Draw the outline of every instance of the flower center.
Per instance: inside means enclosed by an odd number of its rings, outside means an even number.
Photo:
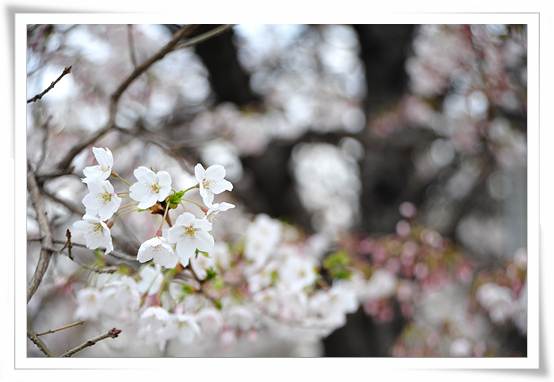
[[[199,230],[192,227],[186,227],[185,230],[184,236],[187,236],[191,238],[192,239],[194,239],[196,235],[196,231],[198,231]]]
[[[102,172],[106,172],[110,171],[109,167],[105,165],[101,165],[101,167],[100,167]]]
[[[162,249],[162,248],[161,244],[159,244],[157,245],[152,247],[152,251],[156,252],[160,252]]]
[[[216,210],[208,215],[206,219],[210,222],[213,223],[217,222],[220,218],[221,216]]]
[[[110,202],[112,197],[111,194],[106,192],[107,193],[101,193],[98,195],[101,201],[101,202],[105,203]]]
[[[161,188],[157,183],[149,184],[151,194],[152,193],[159,193],[159,192]]]
[[[215,181],[211,179],[208,178],[203,180],[202,183],[204,189],[210,189],[214,187],[215,185]]]
[[[93,226],[93,232],[103,232],[103,228],[101,224],[99,223],[98,223]]]

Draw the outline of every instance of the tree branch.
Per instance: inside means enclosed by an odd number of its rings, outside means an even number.
[[[182,49],[190,47],[200,43],[206,40],[216,36],[232,28],[236,24],[226,24],[215,28],[210,31],[198,36],[186,41],[183,43],[178,45],[176,49]]]
[[[27,186],[29,191],[30,197],[36,212],[36,216],[42,240],[42,245],[40,257],[35,271],[27,288],[27,303],[32,298],[41,282],[44,275],[48,267],[50,259],[53,253],[52,248],[53,240],[42,202],[39,189],[36,180],[35,175],[28,163]]]
[[[41,339],[37,337],[37,335],[31,330],[27,328],[27,335],[28,337],[46,356],[51,357],[55,357],[54,355]]]
[[[61,161],[56,166],[58,170],[63,171],[69,167],[75,156],[88,146],[105,134],[111,129],[116,126],[115,120],[117,112],[119,99],[123,93],[129,86],[132,82],[142,74],[151,66],[173,50],[178,42],[190,34],[195,27],[194,25],[186,25],[177,32],[168,44],[142,64],[134,69],[133,71],[121,84],[110,97],[109,118],[105,126],[90,135],[75,145],[71,149]]]
[[[52,89],[65,75],[69,74],[72,67],[70,66],[65,68],[64,69],[61,75],[55,81],[50,84],[50,86],[41,93],[36,95],[32,98],[28,100],[27,99],[27,103],[31,103],[41,99],[44,95]]]
[[[90,340],[89,340],[82,344],[62,354],[60,357],[70,357],[76,353],[88,347],[92,346],[98,342],[104,339],[109,338],[117,338],[121,331],[121,330],[114,328],[112,329],[111,329],[106,333]]]
[[[80,321],[64,326],[56,329],[49,330],[45,332],[37,334],[36,335],[37,337],[42,335],[54,333],[65,329],[70,328],[75,326],[84,324],[85,321],[84,320],[80,320]]]

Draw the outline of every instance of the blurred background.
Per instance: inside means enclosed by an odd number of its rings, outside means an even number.
[[[475,277],[502,269],[507,275],[525,267],[527,230],[526,132],[527,128],[527,37],[525,25],[239,25],[192,48],[180,49],[165,57],[139,78],[122,95],[116,120],[118,128],[101,138],[95,147],[110,147],[122,174],[130,174],[135,164],[148,158],[158,169],[179,168],[185,185],[195,163],[224,165],[234,186],[233,201],[245,214],[265,214],[294,225],[308,234],[318,234],[340,243],[346,231],[355,237],[382,240],[403,230],[399,222],[411,217],[449,241],[463,254]],[[107,123],[110,96],[134,68],[164,46],[182,25],[27,25],[27,98],[44,91],[69,65],[73,69],[41,101],[27,105],[27,158],[32,167],[47,174],[66,154],[69,148]],[[431,343],[434,334],[413,330],[407,333],[408,323],[401,313],[380,321],[368,313],[373,308],[366,306],[348,317],[346,325],[327,336],[309,355],[342,356],[411,356],[434,355],[404,351],[415,336]],[[68,224],[78,219],[79,207],[67,208],[67,200],[77,205],[85,192],[79,178],[83,168],[92,164],[91,149],[82,151],[73,162],[75,176],[50,179],[44,182],[51,223],[61,240]],[[512,308],[509,319],[486,318],[497,350],[489,355],[526,355],[526,299],[523,318],[518,319]],[[52,326],[42,308],[60,309],[55,296],[47,290],[29,304],[28,320],[34,325]],[[463,303],[457,289],[431,304]],[[29,202],[28,238],[38,238],[38,228]],[[37,247],[28,242],[29,275],[36,267]],[[141,244],[128,233],[119,245],[131,252]],[[521,282],[515,287],[494,279],[498,285],[511,287],[514,301],[526,293]],[[411,324],[432,314],[423,308],[412,315]],[[212,30],[217,25],[200,25],[190,37]],[[449,347],[451,357],[466,344]],[[56,278],[54,266],[50,276],[54,286]],[[401,307],[397,303],[391,307],[397,314]],[[276,356],[293,354],[284,350]]]

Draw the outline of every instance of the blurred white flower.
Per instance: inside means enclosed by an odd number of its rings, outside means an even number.
[[[203,332],[216,332],[220,330],[223,326],[223,316],[219,310],[213,307],[207,307],[200,310],[196,315],[196,320],[200,326]]]
[[[216,263],[214,257],[210,253],[210,257],[207,257],[202,254],[196,255],[198,256],[193,256],[190,260],[191,265],[192,269],[196,275],[200,280],[204,280],[207,275],[207,270],[210,268],[216,269]]]
[[[261,308],[271,315],[277,315],[279,311],[279,306],[278,291],[274,288],[267,288],[253,294],[252,298],[255,303]]]
[[[476,291],[476,299],[480,305],[488,311],[491,321],[498,324],[502,324],[511,318],[514,310],[514,298],[512,290],[507,287],[503,287],[493,282],[489,282],[480,286]]]
[[[138,251],[137,258],[138,262],[144,263],[153,259],[155,263],[167,268],[174,268],[179,261],[179,257],[174,252],[172,246],[168,242],[166,238],[157,236],[142,243]]]
[[[238,328],[243,331],[246,331],[252,327],[254,323],[254,316],[252,311],[244,306],[240,305],[234,305],[224,310],[223,314],[225,318],[225,322],[227,326],[234,328]]]
[[[170,324],[171,317],[170,313],[166,310],[160,307],[149,307],[141,314],[139,322],[139,328],[137,333],[137,337],[144,338],[147,344],[153,345],[157,345],[162,352],[165,348],[166,342],[172,333],[168,332],[166,325]]]
[[[72,226],[76,229],[85,231],[85,240],[87,248],[92,249],[96,249],[102,246],[106,248],[105,254],[109,254],[113,249],[113,247],[110,230],[106,224],[95,216],[84,214],[83,220],[75,222]]]
[[[377,269],[371,276],[367,282],[365,290],[363,295],[366,299],[371,300],[386,298],[393,296],[396,292],[397,283],[397,279],[395,275],[388,271],[384,269]]]
[[[95,157],[98,163],[98,165],[86,167],[83,171],[84,176],[86,177],[81,180],[85,183],[88,183],[91,179],[106,180],[110,175],[112,171],[113,163],[113,155],[109,149],[105,149],[93,147],[92,149]]]
[[[129,318],[133,319],[135,317],[130,314],[138,311],[140,304],[140,294],[136,283],[132,277],[124,276],[119,279],[110,282],[105,285],[101,293],[101,295],[103,306],[102,312],[115,318],[121,321],[125,321]]]
[[[154,266],[147,266],[142,269],[139,274],[140,280],[137,284],[137,290],[143,295],[146,291],[149,296],[156,294],[161,286],[163,281],[164,276],[161,270],[161,266],[157,264],[152,265]]]
[[[100,291],[96,288],[85,288],[78,291],[76,297],[78,307],[77,308],[74,313],[74,318],[77,319],[93,319],[93,320],[98,318],[102,308],[101,297]]]
[[[282,236],[282,224],[277,220],[272,219],[267,215],[263,214],[259,214],[252,223],[248,226],[246,234],[246,242],[244,252],[245,257],[250,260],[254,261],[255,264],[260,265],[264,263],[272,252],[274,251]]]
[[[187,345],[191,343],[200,335],[201,331],[200,327],[197,323],[192,316],[185,314],[172,314],[170,316],[170,320],[165,330],[165,335],[169,338],[176,337],[183,345]]]
[[[216,194],[220,194],[226,190],[232,191],[233,187],[232,183],[224,179],[226,174],[224,166],[218,165],[212,165],[205,170],[201,164],[197,164],[195,168],[195,175],[199,185],[200,194],[206,206],[211,208],[215,193]]]
[[[185,212],[177,218],[173,227],[168,230],[168,241],[171,243],[176,243],[176,248],[177,254],[180,258],[183,266],[187,265],[190,258],[195,254],[196,250],[208,252],[213,248],[215,243],[213,237],[208,233],[212,228],[212,224],[205,220],[198,219],[191,213]]]
[[[113,187],[109,181],[96,179],[89,179],[87,183],[89,193],[83,198],[82,202],[86,209],[86,214],[94,216],[96,215],[103,221],[109,219],[118,209],[121,203],[121,199],[116,194]]]
[[[309,259],[296,256],[289,256],[279,269],[279,287],[292,291],[299,291],[308,286],[312,285],[315,281],[317,276],[315,272],[315,263]]]
[[[461,337],[463,338],[458,338],[453,341],[450,348],[450,356],[455,357],[469,357],[473,356],[473,346],[471,342],[465,338]]]
[[[171,191],[171,176],[166,171],[159,171],[155,173],[151,170],[143,166],[141,166],[134,170],[134,175],[138,181],[131,186],[129,196],[134,200],[139,201],[138,208],[145,209],[152,207],[156,202],[165,200]]]
[[[209,207],[208,211],[206,213],[206,220],[213,224],[219,220],[220,216],[219,212],[226,211],[230,209],[235,207],[235,205],[228,203],[222,202],[224,203],[216,203]]]

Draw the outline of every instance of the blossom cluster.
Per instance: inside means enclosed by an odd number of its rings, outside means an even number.
[[[173,268],[179,263],[186,267],[190,259],[198,251],[205,252],[210,251],[214,245],[214,239],[209,233],[220,212],[236,207],[228,203],[213,203],[214,195],[233,190],[233,185],[224,178],[226,174],[223,165],[213,165],[205,169],[200,163],[195,166],[195,175],[198,182],[197,186],[177,192],[171,188],[172,182],[170,174],[164,170],[156,172],[144,166],[137,167],[133,173],[137,181],[131,185],[122,179],[113,170],[113,156],[110,150],[94,147],[93,152],[99,165],[87,167],[83,172],[86,177],[81,180],[87,184],[89,192],[82,200],[87,212],[81,221],[75,223],[74,228],[85,231],[86,246],[91,249],[105,247],[105,254],[109,254],[113,249],[110,229],[119,217],[131,212],[150,210],[154,213],[159,210],[164,211],[162,225],[167,217],[168,210],[183,206],[185,212],[178,216],[174,225],[167,229],[159,229],[156,236],[147,240],[141,245],[137,255],[137,260],[142,263],[152,260],[156,263],[167,268]],[[194,188],[198,188],[205,206],[199,206],[205,214],[201,220],[185,209],[183,202],[195,203],[183,198],[184,194]],[[115,193],[113,185],[107,180],[111,175],[129,185],[128,192]],[[137,205],[137,209],[125,212],[109,222],[113,215],[121,209]],[[138,203],[120,207],[122,198],[132,199]],[[128,197],[121,196],[128,193]]]
[[[122,266],[115,275],[105,276],[78,292],[75,318],[98,320],[110,318],[134,327],[138,338],[164,352],[169,341],[177,339],[181,345],[188,345],[202,336],[217,335],[222,344],[229,346],[244,336],[255,342],[260,334],[273,331],[286,332],[292,340],[301,334],[310,338],[321,338],[346,323],[346,314],[358,310],[359,302],[354,287],[338,277],[325,278],[320,263],[326,243],[324,238],[315,236],[306,241],[298,229],[263,214],[257,215],[247,226],[243,236],[232,242],[216,241],[210,232],[219,219],[220,213],[236,206],[229,203],[214,203],[214,196],[234,187],[225,178],[225,168],[214,164],[205,170],[199,163],[195,168],[196,186],[183,191],[172,190],[170,173],[141,166],[134,171],[137,182],[130,185],[112,171],[113,159],[110,150],[93,148],[98,166],[86,167],[83,182],[89,186],[89,193],[83,200],[88,213],[74,227],[81,230],[83,225],[101,227],[102,236],[93,228],[84,231],[88,248],[106,247],[106,252],[113,250],[110,229],[119,217],[127,213],[149,211],[164,216],[157,235],[143,242],[136,255],[136,260],[144,265],[137,271]],[[172,222],[167,218],[167,210],[180,208],[186,202],[194,203],[205,215],[200,219],[186,209]],[[127,183],[129,192],[116,193],[107,179],[110,175]],[[205,206],[184,198],[185,192],[198,189]],[[121,207],[109,204],[116,198],[132,200],[136,203]],[[129,205],[139,208],[121,214],[110,221],[115,213]],[[103,189],[91,187],[100,180],[106,183]],[[101,209],[110,213],[98,214]]]

